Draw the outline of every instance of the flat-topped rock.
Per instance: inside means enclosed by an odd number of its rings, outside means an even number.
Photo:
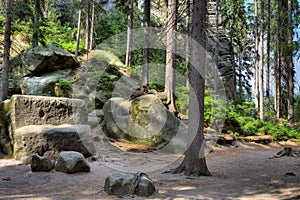
[[[61,151],[76,151],[82,153],[86,157],[93,155],[95,151],[90,126],[86,125],[60,125],[56,126],[48,125],[31,125],[29,126],[25,126],[15,130],[14,132],[13,153],[14,158],[21,161],[26,164],[30,163],[31,154],[37,154],[43,156],[47,156],[53,160],[57,159]]]
[[[84,100],[75,99],[52,97],[37,96],[25,95],[13,95],[11,99],[11,125],[13,130],[17,129],[24,126],[33,125],[45,125],[79,124],[87,124],[88,119],[87,109]]]

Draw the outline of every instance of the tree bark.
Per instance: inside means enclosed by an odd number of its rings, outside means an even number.
[[[183,161],[172,173],[180,173],[184,172],[185,175],[190,176],[198,176],[203,175],[207,176],[211,175],[207,167],[206,162],[204,151],[204,115],[204,104],[205,82],[205,68],[206,64],[206,59],[205,51],[200,49],[198,45],[200,44],[205,50],[206,48],[207,39],[206,36],[207,12],[207,0],[193,0],[193,10],[192,27],[193,27],[191,35],[194,40],[191,46],[191,59],[194,66],[191,66],[189,75],[191,91],[190,89],[189,111],[188,130],[188,148],[185,153],[185,157]],[[199,72],[202,71],[202,74]]]
[[[254,93],[254,97],[255,107],[257,111],[259,108],[259,74],[258,51],[259,46],[258,37],[258,5],[257,0],[254,1],[255,7],[255,17],[254,15],[255,21],[255,74]]]
[[[191,15],[190,10],[190,0],[186,0],[186,38],[187,36],[186,41],[186,87],[189,87],[189,73],[190,57],[190,13]]]
[[[132,37],[133,19],[133,0],[128,0],[127,21],[127,39],[126,56],[125,65],[128,66],[132,65],[131,64],[131,58],[132,52],[131,54],[132,42]]]
[[[214,93],[215,91],[214,99],[217,99],[217,92],[218,88],[217,84],[218,74],[218,66],[219,58],[218,60],[219,54],[219,0],[216,0],[216,19],[215,24],[216,28],[215,37],[215,44],[214,61],[215,65],[214,70]]]
[[[294,68],[292,54],[293,53],[292,50],[291,45],[292,47],[292,26],[292,4],[291,0],[288,0],[288,45],[290,50],[288,53],[287,58],[288,62],[287,64],[288,70],[287,75],[288,73],[288,120],[291,125],[295,124],[294,123]]]
[[[76,43],[75,58],[75,60],[77,60],[79,51],[80,38],[80,34],[81,20],[81,8],[79,8],[78,15],[78,21],[77,28]]]
[[[11,42],[10,40],[11,34],[12,8],[12,0],[6,0],[6,20],[5,24],[4,41],[4,50],[3,55],[4,53],[2,64],[2,80],[0,97],[1,99],[0,100],[3,101],[7,99],[8,93],[8,76],[9,66],[10,50]]]
[[[147,86],[148,86],[149,82],[149,36],[150,18],[150,0],[144,0],[144,39],[143,58],[143,62],[142,81],[142,85]]]
[[[94,40],[93,42],[94,36],[93,38],[94,34],[94,27],[95,11],[95,4],[94,0],[92,0],[92,11],[91,16],[92,14],[91,19],[91,21],[90,26],[91,26],[90,30],[89,45],[89,50],[92,50],[93,48],[93,44]]]
[[[32,47],[36,47],[38,46],[39,30],[39,10],[38,12],[39,6],[39,0],[35,0],[34,3],[34,7],[33,24],[33,32],[32,43]]]
[[[175,104],[175,79],[176,79],[175,75],[176,63],[175,59],[176,41],[176,32],[177,10],[177,0],[169,0],[168,3],[168,12],[167,29],[166,60],[166,66],[165,87],[165,92],[167,96],[167,103],[169,106],[169,111],[173,113],[177,112],[176,111]]]
[[[271,39],[271,2],[272,1],[268,0],[268,9],[267,32],[267,56],[266,79],[266,108],[267,112],[270,111],[270,64],[271,60],[270,55],[271,51],[270,47]]]
[[[260,74],[259,83],[259,116],[261,121],[264,121],[264,89],[263,85],[264,81],[264,0],[261,0],[261,22],[260,41],[260,61],[259,76]]]
[[[86,25],[85,29],[86,27],[85,36],[85,48],[88,52],[89,48],[90,42],[89,36],[90,38],[90,0],[87,0],[86,3]]]
[[[277,52],[276,50],[277,59],[276,57],[277,71],[274,73],[278,76],[275,78],[276,84],[276,90],[275,88],[276,94],[276,115],[277,119],[281,118],[281,109],[282,105],[281,94],[281,78],[282,74],[281,69],[281,59],[280,40],[280,36],[281,38],[280,29],[280,24],[281,20],[280,18],[281,8],[280,1],[277,1],[277,30],[276,47]]]

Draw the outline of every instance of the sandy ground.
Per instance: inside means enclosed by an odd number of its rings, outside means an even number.
[[[207,159],[208,166],[213,175],[210,177],[187,177],[183,175],[175,175],[162,172],[175,167],[179,164],[182,158],[171,155],[165,155],[154,151],[145,153],[127,152],[116,149],[108,148],[106,143],[98,141],[98,160],[91,163],[91,172],[87,173],[67,174],[54,171],[48,172],[31,173],[29,165],[23,165],[19,162],[0,155],[0,199],[5,199],[9,200],[14,199],[58,200],[77,199],[122,199],[119,197],[111,196],[107,195],[103,189],[105,178],[108,174],[120,172],[116,169],[135,172],[140,171],[147,171],[152,178],[158,191],[150,197],[144,198],[133,196],[128,196],[121,198],[124,199],[220,199],[293,199],[300,199],[300,157],[292,157],[272,158],[283,146],[292,145],[295,150],[300,148],[297,144],[286,143],[281,145],[273,143],[268,145],[263,145],[251,143],[244,144],[240,144],[238,148],[234,147],[216,147],[213,152],[208,154]],[[285,174],[291,171],[295,176]]]

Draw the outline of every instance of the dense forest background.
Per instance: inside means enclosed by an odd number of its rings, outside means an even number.
[[[299,33],[300,13],[298,0],[279,1],[271,0],[209,0],[207,6],[207,37],[208,41],[207,50],[214,59],[226,88],[228,102],[224,106],[213,96],[211,91],[207,89],[205,93],[205,126],[209,126],[209,122],[219,115],[212,112],[211,108],[217,106],[222,107],[219,111],[226,110],[226,118],[223,131],[238,136],[245,136],[261,134],[271,134],[274,140],[296,139],[300,140],[300,82],[296,75],[296,64],[300,56],[299,51],[300,46]],[[195,27],[191,26],[193,10],[192,2],[188,0],[170,1],[146,1],[122,0],[108,1],[85,0],[8,0],[0,2],[0,25],[2,68],[2,73],[5,68],[5,57],[12,58],[32,47],[48,44],[54,44],[73,54],[80,61],[92,50],[108,38],[125,31],[129,33],[131,29],[147,27],[158,27],[166,30],[171,29],[189,35]],[[188,114],[189,90],[187,81],[176,79],[173,90],[170,96],[170,110],[184,115]],[[127,54],[120,57],[127,67],[128,71],[133,73],[141,70],[145,59],[145,51],[141,49],[130,52],[130,46]],[[149,49],[148,53],[149,63],[169,63],[166,51]],[[175,59],[172,65],[183,76],[187,76],[188,60],[170,56]],[[161,92],[165,90],[165,86],[155,84],[156,80],[152,78],[148,80],[141,77],[150,87]],[[11,18],[11,26],[8,33],[6,28],[7,20]],[[6,34],[10,34],[11,44],[4,41]],[[10,51],[6,52],[4,47],[9,47]],[[10,4],[11,12],[6,9]],[[3,101],[7,95],[2,96]],[[8,98],[11,93],[8,91]],[[8,80],[8,90],[10,85]]]

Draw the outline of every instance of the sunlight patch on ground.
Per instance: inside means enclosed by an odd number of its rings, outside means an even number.
[[[179,186],[177,187],[173,187],[174,190],[180,191],[189,190],[193,190],[197,188],[195,187],[187,186],[183,187],[185,186]]]

